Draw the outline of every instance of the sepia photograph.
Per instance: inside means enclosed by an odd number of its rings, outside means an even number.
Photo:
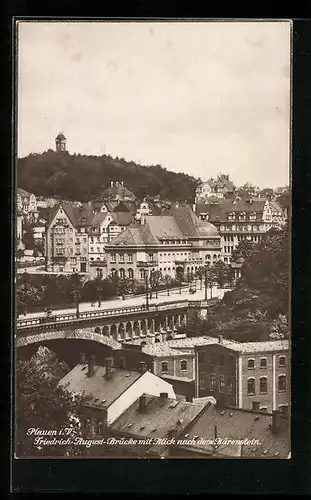
[[[291,334],[290,330],[291,270],[291,140],[292,22],[283,20],[143,21],[16,21],[16,95],[15,222],[14,458],[115,459],[291,459]]]

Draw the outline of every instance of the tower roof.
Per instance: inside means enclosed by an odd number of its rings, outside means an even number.
[[[56,140],[66,140],[66,138],[62,132],[61,132],[57,135]]]

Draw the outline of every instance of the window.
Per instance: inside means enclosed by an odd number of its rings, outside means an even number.
[[[252,395],[255,394],[255,378],[249,378],[247,381],[247,393],[248,395]]]
[[[125,278],[125,271],[122,267],[119,271],[120,278],[123,279]]]
[[[267,389],[267,377],[260,377],[260,393],[264,394],[268,392]]]
[[[263,357],[264,358],[260,358],[260,368],[267,368],[267,358]]]
[[[181,371],[186,371],[187,369],[187,362],[186,360],[182,360],[181,363]]]
[[[220,376],[219,387],[219,391],[220,393],[224,393],[225,387],[225,383],[224,376],[222,375]]]
[[[288,405],[279,405],[278,408],[281,413],[288,414]]]
[[[97,253],[100,253],[100,247],[97,247]]]
[[[260,407],[260,411],[265,412],[267,412],[267,407]]]
[[[200,389],[205,390],[207,389],[207,377],[206,373],[200,373],[199,381]]]
[[[116,260],[116,254],[111,254],[111,262],[114,262],[115,264]]]
[[[131,269],[128,269],[128,277],[129,279],[133,279],[133,269],[129,268]]]
[[[86,243],[87,243],[87,238],[83,238],[83,242]]]
[[[211,374],[210,377],[210,391],[215,391],[216,389],[216,378],[214,374]]]
[[[260,408],[260,402],[254,402],[256,401],[252,402],[252,408],[253,410],[257,410],[257,412]]]
[[[285,367],[286,363],[286,361],[285,356],[279,356],[279,367]]]
[[[119,260],[120,262],[124,262],[124,254],[120,254],[119,256]]]
[[[248,359],[247,368],[250,369],[254,369],[255,367],[255,360],[253,358],[249,358],[251,359]]]
[[[168,363],[166,362],[162,362],[161,364],[161,368],[162,372],[167,372],[168,370]]]
[[[231,379],[228,380],[227,390],[228,394],[232,394],[233,392],[233,380]]]
[[[141,269],[140,272],[140,279],[145,279],[146,273],[145,269]]]
[[[278,380],[278,391],[281,392],[285,392],[286,390],[286,375],[279,375]]]

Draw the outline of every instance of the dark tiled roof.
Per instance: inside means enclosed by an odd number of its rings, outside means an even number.
[[[251,202],[247,202],[246,200],[242,200],[234,202],[233,200],[222,200],[217,203],[205,204],[207,203],[200,203],[196,205],[196,213],[206,213],[210,214],[209,220],[213,222],[224,222],[228,221],[228,216],[231,212],[240,213],[244,212],[247,213],[256,213],[256,220],[262,220],[262,216],[266,200],[261,200],[255,199]]]
[[[139,372],[112,368],[112,378],[107,380],[105,377],[106,367],[95,365],[94,371],[94,375],[90,377],[87,376],[87,364],[78,364],[58,383],[72,393],[90,395],[93,397],[93,401],[98,398],[98,406],[105,399],[105,403],[98,407],[108,407],[114,401],[137,380],[143,374]]]
[[[211,223],[207,222],[202,222],[195,214],[192,209],[188,206],[184,206],[180,207],[175,207],[170,209],[170,211],[175,220],[178,225],[184,236],[188,237],[207,236],[205,237],[214,236],[218,236],[218,232],[216,228]]]
[[[38,210],[39,214],[38,216],[38,220],[42,219],[46,221],[46,224],[49,224],[51,222],[59,207],[59,205],[54,205],[53,207],[41,208],[39,206]]]
[[[137,245],[153,245],[158,244],[157,240],[155,239],[147,225],[136,224],[136,225],[131,226],[113,239],[112,245],[128,246]],[[106,246],[109,247],[109,245]]]
[[[111,186],[104,190],[103,194],[102,192],[102,197],[105,198],[112,198],[117,195],[122,196],[130,196],[133,200],[135,199],[135,195],[129,190],[125,187],[120,184],[118,186],[116,185]]]
[[[62,132],[61,132],[57,135],[56,139],[61,140],[65,140],[66,138]]]
[[[134,435],[143,438],[168,438],[168,431],[175,430],[179,434],[208,404],[207,402],[192,403],[169,398],[163,400],[159,397],[146,394],[146,408],[144,412],[139,411],[139,398],[112,424],[111,429],[119,432]],[[154,445],[154,449],[155,453],[159,453],[162,447]]]
[[[133,220],[133,214],[130,212],[121,212],[123,211],[117,212],[115,211],[111,214],[115,222],[121,226],[126,226],[130,225]]]
[[[198,443],[184,446],[185,450],[194,450],[209,454],[213,453],[213,448],[211,444],[199,444],[199,438],[212,441],[215,437],[215,426],[217,426],[217,437],[221,439],[236,440],[258,440],[261,444],[244,444],[240,447],[234,443],[230,444],[220,444],[217,448],[217,454],[225,456],[239,456],[241,452],[242,458],[287,458],[289,451],[288,418],[279,414],[279,421],[280,423],[279,432],[274,434],[271,430],[272,418],[271,414],[236,408],[222,408],[215,405],[211,405],[202,413],[193,425],[190,424],[185,431],[187,438],[181,435],[179,439],[186,439],[190,440],[196,436]]]

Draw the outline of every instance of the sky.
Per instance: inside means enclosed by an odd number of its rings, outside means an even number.
[[[147,165],[159,164],[171,171],[186,173],[205,180],[222,173],[227,173],[238,186],[248,181],[262,188],[288,185],[290,164],[290,48],[291,26],[288,22],[170,22],[18,22],[18,157],[55,148],[55,137],[61,131],[66,135],[68,152],[97,155],[108,154]]]

